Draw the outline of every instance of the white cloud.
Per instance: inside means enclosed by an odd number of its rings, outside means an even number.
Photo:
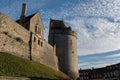
[[[116,51],[112,51],[99,54],[86,55],[82,56],[84,55],[78,57],[78,60],[79,68],[83,68],[83,69],[95,67],[95,68],[104,67],[108,65],[116,64],[119,63],[120,59],[119,56],[120,58],[120,50],[114,50]]]
[[[113,58],[120,57],[120,54],[112,54],[114,55],[110,55],[105,58]]]
[[[120,42],[119,44],[120,38],[120,23],[116,23],[110,22],[106,19],[100,18],[79,18],[75,19],[66,21],[73,26],[76,26],[72,28],[76,31],[77,31],[78,35],[78,49],[79,55],[91,54],[92,53],[97,53],[109,51],[115,50],[120,48]]]

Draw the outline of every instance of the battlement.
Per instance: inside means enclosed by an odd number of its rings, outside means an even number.
[[[55,31],[54,29],[50,31],[50,34],[60,34],[67,35],[71,35],[77,38],[77,33],[71,30],[62,30],[62,31],[58,29],[56,30]]]
[[[58,20],[50,19],[50,28],[53,29],[67,29],[66,24],[65,26],[64,21],[60,20]]]
[[[65,25],[63,20],[56,20],[50,19],[50,31],[51,29],[50,34],[58,34],[71,35],[75,36],[77,39],[77,33],[73,31],[72,31],[71,27],[68,27]]]

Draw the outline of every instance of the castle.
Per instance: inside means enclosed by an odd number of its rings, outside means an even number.
[[[73,31],[72,31],[70,27],[66,27],[66,26],[63,21],[50,19],[50,24],[49,31],[48,42],[45,41],[44,36],[44,29],[41,18],[40,19],[40,14],[41,13],[37,12],[29,16],[26,16],[26,4],[24,3],[22,8],[22,12],[19,20],[15,21],[12,20],[12,19],[1,13],[0,14],[0,51],[3,52],[8,52],[14,55],[18,56],[35,61],[50,67],[63,72],[72,78],[75,79],[78,77],[77,52],[77,34]]]

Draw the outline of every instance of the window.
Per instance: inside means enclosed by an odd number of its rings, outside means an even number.
[[[38,26],[37,34],[39,34],[40,36],[41,32],[39,27]]]
[[[70,44],[72,45],[72,40],[70,40]]]
[[[43,46],[43,42],[41,42],[41,48]]]
[[[40,45],[40,40],[38,40],[38,45]]]
[[[34,37],[34,42],[36,42],[36,37]]]
[[[71,52],[74,53],[74,51]]]
[[[41,32],[41,29],[40,29],[38,24],[36,24],[35,27],[35,33],[39,34],[40,36]]]
[[[37,33],[37,24],[35,27],[35,33]]]

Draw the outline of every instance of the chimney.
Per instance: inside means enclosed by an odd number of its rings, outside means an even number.
[[[21,16],[25,16],[26,14],[26,4],[24,2],[22,5],[22,11]]]
[[[19,23],[23,26],[24,25],[23,22],[25,21],[26,17],[26,4],[24,2],[22,5],[22,10]]]

